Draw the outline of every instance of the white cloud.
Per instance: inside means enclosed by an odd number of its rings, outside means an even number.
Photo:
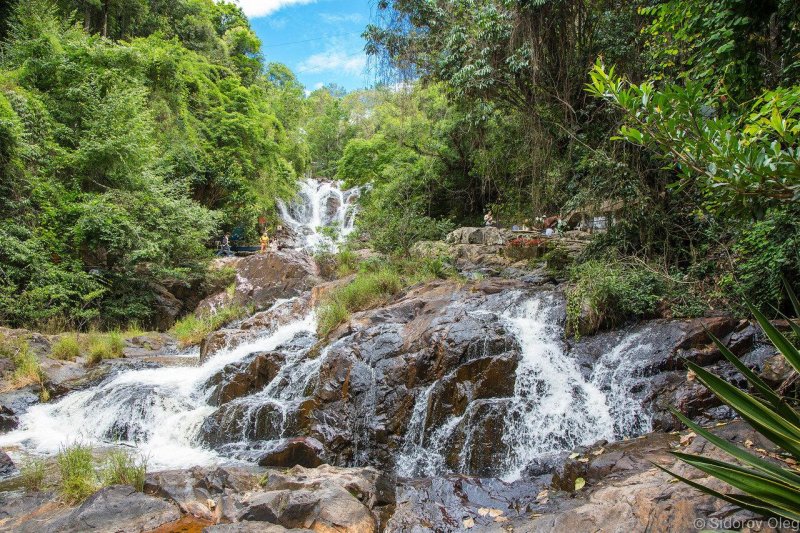
[[[352,23],[357,24],[363,22],[364,19],[361,14],[357,13],[345,14],[340,14],[320,13],[320,18],[326,22],[331,24],[342,23]]]
[[[316,73],[322,72],[341,71],[353,75],[359,75],[363,74],[366,66],[366,57],[362,51],[348,55],[342,48],[329,48],[324,51],[310,56],[300,63],[297,68],[299,72]]]
[[[287,6],[313,3],[317,0],[236,0],[243,10],[246,15],[251,18],[255,18],[267,16]]]

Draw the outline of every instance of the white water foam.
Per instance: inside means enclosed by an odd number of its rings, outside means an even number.
[[[338,182],[331,182],[308,178],[301,181],[297,198],[290,204],[279,202],[278,206],[285,224],[304,238],[299,249],[314,251],[326,250],[336,251],[338,247],[353,230],[357,207],[356,203],[362,191],[358,188],[343,190]]]
[[[243,345],[219,351],[201,366],[191,367],[184,366],[125,371],[99,386],[72,393],[55,402],[37,405],[21,416],[19,429],[0,437],[0,446],[20,445],[34,453],[53,454],[65,445],[77,442],[93,445],[123,444],[134,446],[147,458],[150,466],[161,468],[180,468],[218,463],[223,459],[215,452],[198,446],[195,438],[202,423],[215,409],[207,403],[208,392],[203,386],[209,378],[228,364],[241,360],[253,352],[273,350],[301,333],[315,331],[315,317],[311,315],[286,324]]]

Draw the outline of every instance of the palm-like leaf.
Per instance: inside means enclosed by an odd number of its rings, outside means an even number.
[[[673,410],[674,415],[696,433],[737,460],[740,464],[726,462],[697,455],[673,452],[680,460],[739,490],[741,494],[724,494],[656,465],[677,479],[705,493],[722,499],[758,514],[800,520],[800,472],[749,452],[717,436],[695,423],[679,412]],[[687,361],[687,366],[707,388],[733,409],[758,432],[793,457],[795,461],[800,461],[800,414],[749,368],[717,338],[709,332],[710,337],[726,359],[733,364],[752,386],[758,397],[739,389],[718,376],[695,364]],[[800,351],[757,309],[751,306],[751,311],[769,339],[795,370],[800,372]],[[800,315],[800,302],[785,282],[795,312]],[[796,335],[800,335],[800,326],[788,320]]]

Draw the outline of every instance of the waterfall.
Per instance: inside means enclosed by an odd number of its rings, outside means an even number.
[[[340,243],[353,231],[357,207],[356,203],[362,190],[358,188],[343,190],[339,183],[307,178],[300,182],[300,187],[296,199],[290,203],[279,202],[278,206],[285,224],[300,237],[300,241],[296,243],[298,248],[312,251],[327,250],[335,251]]]
[[[525,467],[535,459],[603,439],[613,439],[614,423],[606,397],[596,385],[583,377],[576,362],[565,353],[561,329],[554,311],[554,297],[548,294],[532,298],[505,315],[521,346],[522,356],[517,368],[514,395],[506,416],[503,443],[508,449],[505,479],[510,480],[518,479]]]
[[[504,448],[503,480],[510,481],[519,479],[526,467],[535,461],[603,439],[610,440],[637,435],[650,430],[650,419],[630,392],[639,385],[640,358],[634,357],[651,349],[642,339],[642,333],[623,335],[615,347],[600,357],[589,376],[582,373],[577,361],[568,351],[563,339],[564,333],[558,315],[563,312],[556,295],[552,293],[541,293],[515,303],[505,312],[493,317],[505,324],[520,346],[520,357],[516,371],[513,397],[482,401],[484,406],[488,401],[504,411],[502,437],[498,445]],[[476,401],[469,404],[460,416],[452,416],[437,427],[426,427],[431,396],[439,380],[419,392],[408,424],[405,443],[397,460],[398,474],[403,477],[434,476],[448,473],[445,458],[447,445],[456,429],[464,423],[468,425],[459,455],[459,473],[469,474],[469,459],[474,428],[469,422],[481,403]]]
[[[178,468],[218,462],[221,458],[216,452],[197,445],[197,433],[204,420],[215,411],[209,404],[205,384],[208,379],[227,365],[242,360],[253,352],[273,350],[300,334],[307,334],[315,331],[315,317],[311,315],[288,323],[245,344],[220,351],[199,367],[177,366],[149,369],[123,371],[100,385],[72,393],[55,402],[36,405],[21,417],[19,429],[0,437],[0,446],[21,445],[35,453],[52,454],[68,443],[79,442],[91,445],[123,444],[136,446],[153,467]],[[284,301],[275,305],[292,305]]]

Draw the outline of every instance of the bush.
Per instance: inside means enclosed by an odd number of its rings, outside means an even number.
[[[137,491],[141,492],[144,490],[144,486],[147,468],[144,458],[138,460],[126,452],[117,450],[112,452],[107,458],[103,468],[101,477],[104,485],[108,486],[121,484],[133,486]]]
[[[73,361],[80,356],[80,352],[81,352],[79,343],[76,337],[72,335],[68,335],[59,339],[53,346],[50,354],[52,358],[62,360]]]
[[[45,401],[49,400],[49,393],[45,387],[44,382],[44,374],[41,368],[39,360],[31,350],[28,342],[21,338],[13,339],[0,335],[0,357],[5,357],[10,359],[14,367],[11,377],[11,381],[15,387],[22,387],[33,384],[39,384],[40,388],[40,397],[41,401]]]
[[[60,492],[65,501],[72,504],[81,502],[95,491],[98,487],[98,479],[94,467],[94,463],[91,448],[80,444],[75,444],[62,449],[57,457],[61,477],[60,486]]]
[[[22,484],[26,491],[33,492],[39,491],[43,488],[46,471],[45,462],[39,459],[31,459],[22,464],[20,468],[20,476]]]
[[[594,333],[602,328],[616,326],[629,319],[644,318],[655,314],[658,303],[662,300],[664,293],[664,284],[659,276],[642,267],[614,261],[608,262],[591,260],[574,266],[570,270],[571,287],[567,291],[567,326],[569,331],[577,335]]]
[[[171,331],[176,337],[182,347],[197,345],[209,334],[223,326],[246,315],[250,310],[244,307],[233,305],[235,306],[222,307],[215,312],[201,315],[190,314],[176,322]]]

